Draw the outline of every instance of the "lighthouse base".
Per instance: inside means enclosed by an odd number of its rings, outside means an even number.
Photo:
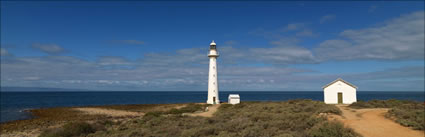
[[[220,104],[220,101],[214,97],[212,98],[214,99],[211,99],[207,100],[207,104]]]

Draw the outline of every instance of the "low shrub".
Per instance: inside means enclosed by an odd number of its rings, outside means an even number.
[[[407,127],[412,127],[413,129],[420,130],[424,130],[425,126],[425,109],[424,111],[425,108],[423,104],[417,103],[415,104],[406,104],[394,107],[395,108],[390,109],[386,115],[386,117],[391,118],[395,118],[395,121],[400,124]]]
[[[188,104],[188,105],[184,107],[179,109],[180,114],[183,113],[193,113],[197,111],[204,111],[207,106],[208,106],[210,105],[202,104]]]
[[[89,124],[85,122],[72,122],[64,125],[60,128],[47,130],[41,133],[40,136],[41,137],[72,137],[77,136],[86,135],[90,133],[94,133],[96,130]]]
[[[266,136],[289,137],[303,137],[308,136],[312,128],[316,128],[321,129],[317,125],[327,121],[326,118],[318,116],[319,113],[330,113],[339,114],[341,113],[338,108],[332,105],[328,105],[318,101],[306,100],[294,100],[287,102],[244,102],[234,105],[226,104],[222,104],[212,118],[183,116],[179,114],[186,113],[192,113],[198,111],[203,111],[207,105],[197,104],[191,104],[179,109],[171,109],[167,111],[157,112],[148,112],[138,123],[130,122],[126,123],[125,127],[133,127],[131,128],[119,130],[117,129],[110,132],[97,132],[95,136],[128,136],[132,135],[155,136],[220,136],[224,137],[253,136]],[[331,130],[342,130],[336,133],[348,131],[344,127]]]
[[[281,137],[295,137],[322,136],[343,135],[341,136],[351,135],[352,131],[342,126],[335,126],[334,123],[327,123],[327,119],[318,115],[320,113],[330,113],[339,114],[340,112],[336,106],[324,104],[323,102],[308,100],[293,100],[285,102],[244,102],[235,105],[225,104],[221,104],[217,111],[213,117],[195,117],[180,115],[183,113],[192,113],[198,111],[203,111],[207,105],[197,104],[191,104],[179,109],[170,109],[162,111],[153,111],[147,112],[143,118],[138,119],[119,124],[107,121],[96,122],[90,125],[97,132],[91,133],[82,133],[75,136],[81,136],[96,137],[100,136],[119,137],[142,136],[179,136],[196,137],[200,136],[211,137],[215,136],[224,137],[254,136]],[[112,124],[112,127],[107,126],[106,130],[97,128],[95,123],[102,123],[106,125]],[[49,132],[42,134],[47,136]],[[53,136],[60,134],[49,134]],[[328,132],[327,128],[331,128]]]
[[[155,111],[147,112],[145,115],[145,117],[152,117],[150,116],[156,117],[160,116],[164,114],[167,114],[180,115],[184,113],[193,113],[197,111],[204,111],[205,109],[208,105],[204,104],[189,104],[179,109],[173,108],[167,111]]]
[[[153,112],[149,112],[144,115],[144,117],[158,117],[164,113],[160,111],[151,111]]]
[[[359,134],[355,133],[352,129],[344,127],[345,126],[341,123],[336,121],[328,121],[330,122],[325,122],[318,124],[311,129],[308,134],[308,136],[313,137],[356,137],[360,136]]]
[[[424,120],[425,112],[424,108],[425,110],[424,104],[419,102],[413,101],[399,100],[392,99],[388,100],[371,100],[366,102],[362,101],[357,102],[350,105],[349,107],[356,108],[390,108],[390,109],[386,115],[387,118],[393,119],[398,123],[404,126],[408,127],[412,127],[413,129],[420,130],[424,130],[425,124]]]
[[[415,101],[399,100],[394,99],[390,99],[388,100],[371,100],[366,102],[364,101],[359,101],[354,103],[350,105],[349,106],[349,107],[356,108],[391,108],[405,104],[417,103]]]

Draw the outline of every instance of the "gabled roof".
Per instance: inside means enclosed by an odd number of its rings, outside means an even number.
[[[357,89],[358,87],[348,82],[343,80],[344,79],[339,78],[326,85],[321,88],[323,89],[339,81],[340,81],[352,87]]]

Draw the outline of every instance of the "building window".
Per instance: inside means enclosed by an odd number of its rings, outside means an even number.
[[[213,66],[213,69],[215,69],[215,66]]]
[[[215,85],[215,82],[212,83]]]
[[[215,74],[213,74],[213,77],[215,77]]]

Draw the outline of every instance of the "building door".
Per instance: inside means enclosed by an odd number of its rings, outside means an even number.
[[[213,104],[216,104],[216,97],[213,97]]]
[[[342,104],[343,102],[343,98],[342,93],[338,93],[338,104]]]

